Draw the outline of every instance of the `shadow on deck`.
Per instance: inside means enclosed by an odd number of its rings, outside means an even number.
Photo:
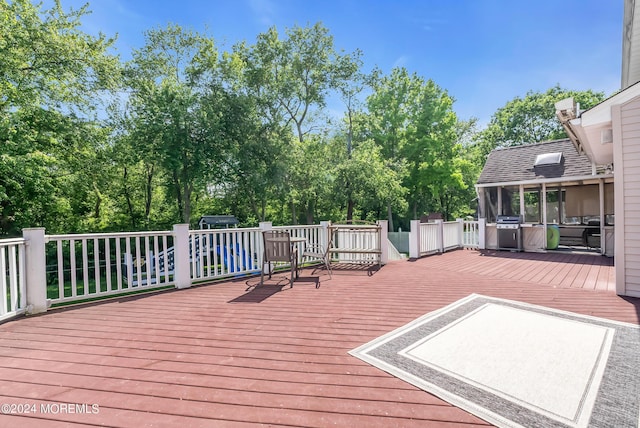
[[[371,274],[366,270],[337,269],[330,280],[326,272],[306,268],[293,288],[268,285],[246,292],[246,279],[218,283],[53,311],[43,316],[22,318],[0,325],[0,403],[37,405],[68,403],[97,405],[97,413],[64,412],[0,415],[2,426],[65,427],[79,425],[190,427],[233,426],[365,426],[369,427],[486,426],[485,422],[351,356],[346,352],[431,311],[436,310],[472,293],[481,294],[638,324],[640,299],[620,298],[609,288],[614,269],[596,258],[563,260],[557,255],[542,254],[526,257],[516,253],[492,253],[462,250],[416,260],[394,262]],[[319,278],[321,286],[317,288],[312,277]]]

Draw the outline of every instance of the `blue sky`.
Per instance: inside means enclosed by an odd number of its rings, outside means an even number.
[[[132,49],[142,47],[144,30],[165,26],[169,21],[197,31],[207,31],[224,51],[242,39],[251,45],[258,34],[275,25],[280,32],[295,25],[303,26],[321,21],[334,37],[335,47],[347,51],[362,50],[366,71],[376,66],[386,73],[396,66],[403,66],[427,79],[432,79],[455,99],[454,109],[461,119],[477,118],[485,125],[494,112],[516,96],[524,96],[529,90],[543,91],[557,84],[567,89],[604,91],[608,95],[620,88],[623,0],[537,0],[533,1],[505,0],[323,0],[93,0],[88,3],[92,14],[83,19],[83,29],[90,33],[118,34],[117,51],[127,60]],[[61,0],[65,9],[85,4],[80,0]]]

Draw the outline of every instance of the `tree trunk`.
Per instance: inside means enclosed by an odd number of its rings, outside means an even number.
[[[347,222],[352,221],[353,219],[354,202],[350,194],[347,201],[347,216],[346,218]]]
[[[314,210],[315,205],[314,201],[312,199],[307,203],[306,223],[310,225],[314,223],[314,214],[315,208]]]
[[[175,169],[173,172],[173,183],[176,193],[176,198],[178,209],[178,215],[181,219],[182,218],[184,210],[183,205],[183,198],[181,186],[177,171]]]
[[[388,231],[393,232],[394,230],[393,220],[391,203],[388,203],[387,207],[388,221]]]
[[[293,225],[297,225],[297,215],[295,203],[292,199],[291,204],[292,222]]]
[[[128,186],[128,171],[127,167],[124,167],[123,175],[123,179],[124,183],[123,190],[125,198],[127,204],[127,208],[129,213],[132,227],[135,231],[137,228],[133,206],[131,199],[131,197]]]
[[[100,215],[100,210],[102,199],[102,198],[101,194],[95,182],[91,183],[93,184],[94,192],[96,196],[96,203],[94,209],[94,215],[96,219],[99,219]]]
[[[145,225],[149,225],[151,205],[152,203],[152,184],[154,171],[154,167],[152,164],[150,168],[151,169],[147,169],[147,173],[145,201]]]
[[[182,219],[183,223],[190,223],[191,201],[192,187],[188,184],[184,184],[183,198],[184,198],[183,204],[183,208]]]

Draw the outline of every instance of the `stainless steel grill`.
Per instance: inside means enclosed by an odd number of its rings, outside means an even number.
[[[522,251],[522,239],[521,216],[498,215],[496,219],[497,237],[497,245],[499,250]]]

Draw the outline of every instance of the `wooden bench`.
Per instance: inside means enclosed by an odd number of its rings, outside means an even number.
[[[345,261],[367,264],[381,264],[381,243],[380,239],[381,235],[379,225],[368,224],[364,225],[360,224],[334,224],[329,227],[330,241],[329,255],[337,255],[338,262]]]

